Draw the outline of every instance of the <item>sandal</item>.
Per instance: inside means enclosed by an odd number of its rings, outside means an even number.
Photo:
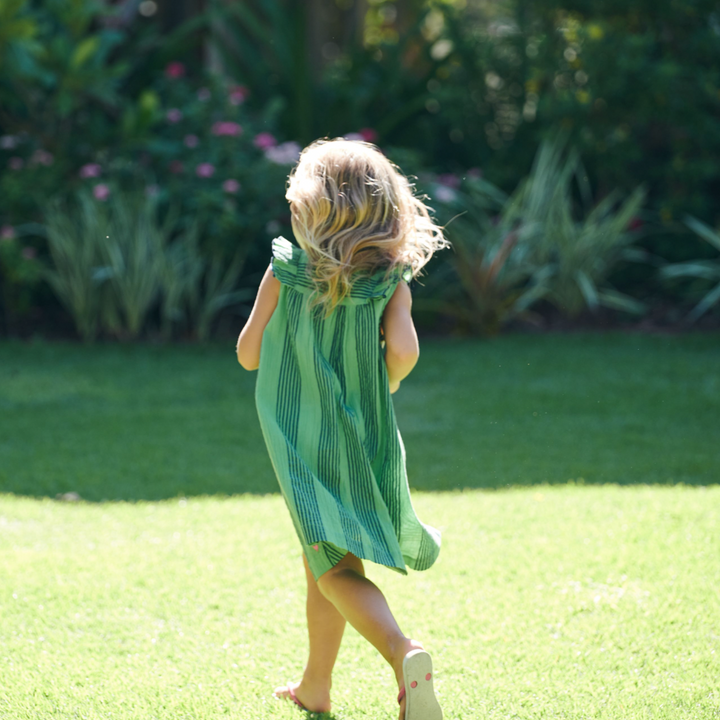
[[[417,649],[408,653],[403,660],[403,678],[405,684],[398,696],[398,704],[405,697],[406,703],[404,720],[442,720],[443,714],[434,692],[432,662],[430,655],[423,650]]]
[[[273,692],[273,696],[279,699],[286,699],[276,694],[278,690],[283,691],[287,691],[289,698],[297,705],[299,709],[306,712],[310,712],[299,700],[296,695],[294,687],[289,683],[283,688],[278,688]]]

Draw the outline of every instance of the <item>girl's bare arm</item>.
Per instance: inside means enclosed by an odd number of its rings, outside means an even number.
[[[252,311],[248,320],[240,334],[237,345],[237,355],[239,363],[247,370],[256,370],[259,365],[261,344],[264,331],[277,305],[281,283],[273,275],[271,266],[269,266],[262,279]]]
[[[385,359],[390,385],[390,391],[394,393],[398,389],[400,382],[412,371],[419,357],[419,346],[417,336],[411,315],[412,298],[410,290],[406,283],[400,282],[385,309],[382,322],[386,345],[386,352]]]

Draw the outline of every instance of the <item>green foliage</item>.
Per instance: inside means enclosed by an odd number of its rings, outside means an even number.
[[[78,331],[85,340],[93,340],[99,332],[125,339],[135,339],[148,328],[155,310],[159,308],[162,333],[167,340],[177,331],[189,332],[200,340],[208,339],[212,321],[218,312],[231,303],[247,298],[247,291],[234,290],[244,267],[245,254],[239,250],[230,262],[220,253],[208,258],[199,251],[200,226],[196,224],[186,229],[180,227],[177,213],[170,213],[161,222],[157,199],[142,193],[128,194],[113,188],[105,201],[93,199],[86,193],[80,194],[76,202],[63,205],[56,202],[46,211],[47,221],[46,232],[52,263],[45,275],[58,296],[72,314]]]
[[[643,183],[647,185],[650,203],[666,223],[685,210],[708,218],[716,214],[715,198],[719,188],[713,158],[720,150],[712,124],[720,106],[717,2],[676,3],[671,0],[619,4],[613,0],[601,2],[536,0],[532,3],[507,4],[487,11],[482,3],[470,4],[468,9],[454,12],[444,9],[444,35],[453,45],[447,81],[437,77],[438,92],[444,115],[455,118],[468,141],[456,150],[467,153],[503,186],[514,182],[536,143],[558,124],[569,132],[601,197],[616,188],[627,191]],[[658,241],[663,250],[672,246]]]
[[[33,292],[42,278],[42,268],[37,258],[37,249],[31,244],[26,244],[20,240],[29,228],[14,228],[7,225],[0,227],[0,289],[1,295],[0,308],[4,309],[3,321],[7,333],[18,319],[26,315],[30,309]]]
[[[120,45],[128,42],[126,35],[108,22],[114,15],[100,3],[77,0],[70,2],[59,0],[37,4],[19,0],[3,3],[0,39],[0,61],[3,71],[0,81],[0,104],[3,108],[0,121],[7,134],[29,133],[39,147],[56,155],[61,149],[64,154],[72,148],[80,149],[87,144],[104,140],[113,127],[113,119],[122,107],[121,87],[132,69],[128,56],[120,61],[115,52]]]
[[[450,0],[356,3],[346,1],[231,3],[215,0],[173,29],[161,20],[143,18],[132,4],[111,5],[87,0],[6,0],[0,8],[0,225],[14,231],[41,221],[48,198],[69,199],[79,192],[105,194],[107,186],[126,192],[145,189],[156,197],[161,217],[176,213],[177,231],[194,237],[161,272],[163,287],[193,285],[200,266],[209,306],[227,306],[245,296],[237,288],[243,274],[253,275],[266,261],[268,239],[290,227],[283,185],[301,142],[351,132],[380,144],[408,173],[481,174],[524,208],[522,222],[498,206],[491,209],[471,182],[460,187],[443,220],[465,212],[448,227],[458,250],[442,273],[457,280],[452,294],[428,280],[426,300],[467,326],[489,332],[526,313],[541,295],[569,315],[600,304],[638,313],[641,308],[630,296],[669,294],[675,303],[674,285],[651,284],[655,276],[638,265],[612,287],[610,274],[638,251],[627,253],[630,242],[670,261],[705,261],[701,236],[686,234],[679,243],[677,218],[690,213],[715,227],[719,186],[714,158],[720,151],[713,123],[720,106],[717,2],[638,1],[633,3],[535,0],[531,3]],[[563,168],[573,179],[532,189],[536,199],[519,202],[519,180],[532,172],[531,157],[560,128],[578,155]],[[5,249],[2,302],[6,329],[45,292],[28,264]],[[171,289],[160,293],[165,337],[187,331],[204,336],[212,325],[200,303]],[[642,236],[621,225],[641,204],[648,209]],[[37,234],[26,239],[42,261],[49,251]],[[202,53],[213,72],[192,69]],[[552,229],[534,239],[539,224]],[[294,141],[279,147],[275,135]],[[590,186],[598,205],[591,211]]]
[[[283,111],[283,130],[292,138],[307,143],[317,137],[317,122],[322,113],[317,113],[318,85],[310,68],[312,47],[310,11],[306,3],[289,2],[285,0],[266,0],[262,3],[230,3],[214,0],[210,4],[210,24],[214,45],[228,75],[241,78],[259,94],[261,101]]]
[[[570,317],[576,316],[584,309],[596,310],[600,306],[637,314],[644,311],[642,304],[608,286],[608,278],[621,261],[643,259],[643,255],[631,246],[639,237],[629,229],[641,209],[646,193],[639,187],[621,204],[619,192],[610,193],[578,221],[574,210],[573,181],[577,180],[582,194],[589,200],[589,191],[584,180],[584,171],[575,152],[564,161],[561,154],[562,146],[555,143],[545,143],[539,150],[531,175],[524,184],[523,221],[542,229],[538,234],[534,255],[537,266],[542,269],[547,290],[546,299]]]
[[[661,269],[661,276],[666,279],[683,278],[695,278],[705,282],[701,283],[706,287],[710,284],[717,283],[708,290],[688,315],[688,321],[694,322],[720,302],[720,257],[712,259],[670,264]],[[687,226],[700,237],[716,249],[720,251],[720,231],[713,229],[696,218],[688,217],[686,221]]]
[[[622,261],[645,259],[644,253],[633,247],[640,235],[630,229],[644,201],[644,192],[640,187],[622,203],[619,193],[613,193],[593,207],[583,168],[576,153],[565,151],[563,141],[545,141],[538,151],[531,172],[509,197],[486,180],[471,176],[462,181],[455,176],[442,176],[460,185],[456,190],[439,184],[432,193],[439,204],[455,254],[446,255],[446,267],[430,280],[424,292],[435,294],[440,300],[423,299],[418,307],[428,310],[433,309],[459,319],[461,326],[480,334],[493,334],[513,319],[530,319],[529,310],[542,299],[554,305],[564,314],[574,317],[587,308],[594,311],[600,306],[633,313],[642,313],[643,305],[609,286],[609,277]],[[581,198],[581,212],[577,210],[576,195]]]
[[[96,338],[101,321],[101,314],[109,315],[113,322],[107,322],[115,328],[114,307],[95,276],[96,269],[102,261],[101,254],[103,239],[108,238],[110,229],[107,216],[98,210],[87,195],[81,195],[78,207],[74,212],[65,210],[57,202],[46,211],[46,236],[53,267],[47,272],[47,279],[60,300],[72,316],[79,334],[87,341]]]
[[[533,223],[523,223],[519,205],[524,199],[519,191],[509,198],[497,188],[483,179],[475,178],[465,182],[462,190],[440,185],[435,188],[434,197],[445,200],[445,213],[458,212],[446,223],[445,232],[452,245],[452,252],[444,257],[445,262],[430,275],[415,304],[419,310],[439,312],[455,319],[460,329],[481,335],[494,335],[506,324],[516,319],[531,319],[530,307],[547,293],[544,282],[547,271],[536,264],[533,249],[539,230]]]

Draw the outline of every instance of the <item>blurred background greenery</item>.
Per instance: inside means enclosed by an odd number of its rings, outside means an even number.
[[[269,239],[291,232],[283,185],[302,145],[320,136],[348,136],[375,141],[426,193],[455,248],[439,257],[423,285],[416,288],[418,320],[430,330],[488,335],[524,322],[546,327],[577,323],[716,326],[720,317],[720,171],[720,3],[714,1],[638,0],[339,0],[0,0],[0,332],[5,336],[49,336],[120,339],[200,339],[237,333],[268,258]]]

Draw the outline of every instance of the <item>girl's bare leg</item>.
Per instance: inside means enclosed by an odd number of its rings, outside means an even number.
[[[399,688],[403,686],[402,663],[407,653],[416,648],[422,648],[421,644],[405,636],[401,631],[380,589],[365,576],[362,561],[349,552],[336,566],[320,577],[317,584],[322,593],[348,622],[376,648],[393,669]],[[400,720],[404,718],[404,699],[400,709]]]
[[[345,619],[330,601],[323,596],[308,566],[307,561],[303,555],[307,581],[307,602],[306,606],[309,640],[309,655],[302,680],[297,684],[291,683],[297,698],[306,708],[315,712],[327,712],[331,710],[330,693],[332,672],[339,650],[346,623]],[[278,697],[289,698],[289,691],[286,685],[276,689],[275,693]]]

